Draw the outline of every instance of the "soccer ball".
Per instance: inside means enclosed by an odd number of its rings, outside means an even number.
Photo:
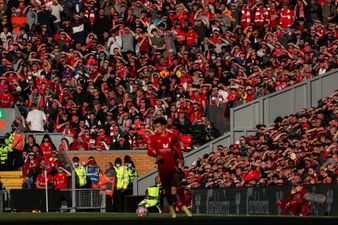
[[[146,218],[148,215],[148,210],[145,206],[141,205],[142,206],[138,206],[136,210],[136,215],[137,213],[138,218]]]

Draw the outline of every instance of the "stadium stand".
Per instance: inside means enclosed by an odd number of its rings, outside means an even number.
[[[204,115],[207,104],[227,104],[224,115],[228,116],[230,107],[259,97],[336,68],[336,63],[337,31],[333,13],[335,6],[332,2],[307,4],[301,1],[288,3],[267,1],[264,5],[258,2],[232,3],[228,5],[222,1],[204,1],[188,4],[179,2],[125,1],[113,3],[106,1],[85,1],[69,3],[65,1],[47,1],[26,2],[20,1],[1,1],[2,12],[1,35],[2,46],[1,53],[1,107],[12,107],[15,103],[25,117],[34,103],[47,115],[46,131],[65,133],[70,149],[100,150],[125,148],[132,149],[144,148],[154,118],[165,115],[174,126],[184,135],[190,134],[202,144],[213,139],[219,135]],[[105,139],[106,145],[102,144],[101,139]]]
[[[13,0],[0,0],[0,75],[0,108],[10,108],[16,106],[28,123],[21,123],[19,118],[12,125],[25,128],[25,132],[56,132],[65,136],[60,143],[36,143],[28,137],[23,152],[25,163],[30,161],[36,171],[49,167],[51,174],[56,173],[58,162],[57,151],[94,150],[98,151],[115,150],[142,150],[147,148],[147,139],[152,133],[152,121],[164,115],[168,120],[170,130],[181,136],[181,141],[187,151],[217,138],[220,134],[206,116],[207,104],[226,105],[224,116],[229,117],[230,108],[325,73],[337,67],[337,45],[338,31],[336,23],[336,4],[330,0],[322,1],[248,1],[228,2],[220,0],[184,1],[143,1],[121,0],[113,1],[91,0],[78,1],[54,0],[33,1]],[[255,137],[242,138],[240,143],[222,149],[196,162],[205,162],[216,157],[236,158],[241,163],[247,156],[253,157],[253,161],[244,161],[243,165],[227,165],[223,172],[236,169],[235,175],[227,180],[230,186],[258,185],[261,181],[268,185],[286,183],[285,174],[296,172],[281,168],[276,174],[268,173],[262,179],[236,178],[250,171],[252,176],[259,178],[261,163],[267,169],[278,154],[282,154],[284,158],[277,162],[298,164],[298,169],[316,162],[316,156],[296,161],[308,146],[304,143],[300,144],[297,136],[305,134],[284,128],[284,124],[302,123],[300,132],[317,128],[313,119],[319,120],[318,116],[326,116],[324,110],[320,113],[307,109],[310,118],[299,118],[295,115],[281,120],[282,127],[273,134],[276,127],[266,130],[260,128]],[[210,172],[205,178],[203,174],[193,178],[203,179],[204,186],[214,186],[214,177],[217,165],[204,165],[200,172]],[[277,140],[265,136],[280,137],[284,142],[288,136],[298,144],[290,150]],[[25,180],[25,189],[34,184],[38,173]],[[321,151],[323,147],[310,144],[317,151]],[[255,159],[261,156],[269,162],[265,163]],[[332,143],[333,139],[325,136],[323,140]],[[199,185],[188,181],[192,177],[186,177],[190,186]],[[23,174],[29,175],[27,164]],[[326,130],[329,124],[319,124]],[[219,186],[227,186],[224,181],[220,181]],[[1,151],[5,160],[8,152]],[[250,155],[254,148],[260,152]],[[32,154],[36,159],[30,160]]]
[[[205,187],[209,188],[222,187],[272,186],[279,186],[302,183],[303,184],[332,184],[337,183],[338,167],[338,161],[337,123],[338,109],[337,105],[338,95],[338,91],[335,91],[331,96],[323,99],[318,102],[318,106],[307,109],[301,109],[298,113],[283,117],[277,117],[271,126],[257,125],[257,134],[246,137],[242,137],[235,143],[228,148],[220,145],[215,152],[205,155],[194,162],[192,166],[186,167],[184,171],[186,176],[185,183],[191,187]]]

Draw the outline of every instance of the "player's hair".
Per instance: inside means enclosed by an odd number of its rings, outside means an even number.
[[[163,117],[162,117],[155,119],[153,122],[153,124],[156,124],[167,125],[167,122],[165,118]]]

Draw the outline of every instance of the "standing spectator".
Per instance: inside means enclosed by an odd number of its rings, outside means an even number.
[[[65,9],[63,9],[62,5],[59,4],[58,0],[53,0],[47,4],[51,9],[51,16],[52,14],[55,18],[54,22],[53,20],[53,25],[54,31],[55,33],[59,31],[60,26],[61,22],[61,12]]]
[[[44,127],[46,123],[46,116],[44,112],[38,109],[37,110],[37,105],[34,103],[33,102],[31,109],[31,110],[28,114],[26,120],[28,122],[29,126],[31,132],[44,132]]]
[[[65,169],[61,166],[58,166],[57,169],[58,172],[53,178],[55,190],[59,190],[60,198],[60,202],[64,200],[67,201],[67,205],[70,206],[71,206],[71,201],[70,192],[67,190],[68,191],[63,191],[63,189],[69,189],[68,188],[68,180],[70,176],[71,178],[71,173]]]
[[[48,188],[49,188],[54,185],[53,182],[53,176],[51,174],[47,173],[47,178],[45,175],[45,171],[43,170],[41,170],[41,173],[37,176],[35,184],[36,184],[36,188],[39,189],[45,189],[47,184],[47,189]],[[46,182],[47,180],[47,183]]]

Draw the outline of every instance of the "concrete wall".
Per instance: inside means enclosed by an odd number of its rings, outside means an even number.
[[[238,129],[253,129],[258,124],[271,124],[276,117],[289,115],[295,113],[302,108],[308,108],[317,105],[317,101],[332,94],[338,87],[338,70],[333,70],[323,75],[300,83],[293,86],[255,100],[252,102],[244,104],[232,109],[230,118],[231,130]]]
[[[14,108],[1,108],[1,120],[5,122],[5,129],[0,129],[0,137],[5,135],[7,132],[11,132],[12,130],[11,125],[14,120],[15,120],[16,116],[20,116],[19,115],[18,111]]]

